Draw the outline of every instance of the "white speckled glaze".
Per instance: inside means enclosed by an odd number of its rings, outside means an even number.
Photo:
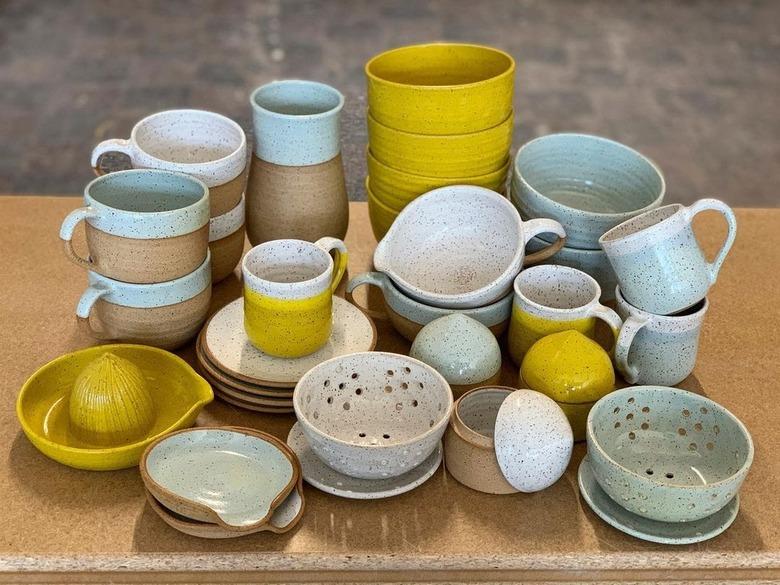
[[[626,510],[608,496],[597,482],[587,455],[581,462],[578,473],[578,483],[581,496],[597,516],[618,530],[640,539],[657,543],[677,545],[691,544],[711,539],[725,531],[735,521],[739,508],[739,495],[735,496],[728,504],[713,514],[700,520],[688,522],[661,522],[645,518]]]
[[[551,218],[558,221],[566,230],[568,246],[583,249],[599,249],[598,238],[609,229],[634,216],[660,205],[665,195],[665,183],[662,173],[654,163],[636,151],[612,140],[584,134],[553,134],[534,139],[519,149],[515,158],[511,189],[511,199],[524,218]]]
[[[165,170],[189,175],[198,179],[210,187],[222,185],[240,175],[246,165],[247,146],[245,132],[236,122],[219,114],[202,110],[183,109],[158,112],[142,119],[132,128],[130,140],[112,139],[103,141],[94,148],[91,157],[92,168],[97,167],[100,157],[107,152],[121,152],[129,156],[133,167]]]
[[[618,313],[624,321],[624,325],[616,343],[615,352],[615,362],[625,380],[631,384],[644,384],[670,386],[678,384],[694,370],[698,349],[700,333],[709,304],[706,298],[683,313],[669,316],[651,314],[630,305],[623,297],[618,286],[616,289],[616,301]]]
[[[300,423],[296,423],[290,431],[287,441],[300,460],[304,479],[311,485],[322,491],[338,496],[353,499],[379,499],[395,496],[412,490],[425,482],[434,474],[441,464],[443,450],[440,443],[422,463],[405,473],[395,477],[380,479],[361,479],[342,474],[323,463],[309,445]]]
[[[163,502],[181,500],[212,511],[227,526],[245,529],[265,523],[293,489],[297,478],[294,465],[289,455],[274,444],[258,435],[233,429],[206,428],[174,433],[153,444],[143,455],[141,463],[147,488],[159,499],[163,497]]]
[[[224,372],[245,382],[262,385],[271,385],[292,388],[305,373],[318,364],[337,356],[356,352],[373,350],[376,340],[376,333],[372,322],[364,313],[340,297],[334,296],[331,337],[325,346],[316,352],[301,358],[291,359],[274,357],[263,353],[252,345],[246,334],[243,324],[244,320],[243,298],[235,300],[216,313],[206,324],[203,339],[203,349],[209,359]]]
[[[675,388],[659,386],[636,386],[619,390],[607,395],[595,404],[588,415],[586,433],[588,454],[593,472],[601,488],[622,507],[643,517],[663,522],[690,522],[710,516],[728,504],[736,495],[752,463],[754,451],[752,439],[744,425],[728,410],[704,396]]]
[[[409,356],[419,360],[435,368],[452,385],[466,385],[484,382],[497,374],[501,367],[501,350],[495,337],[486,326],[467,316],[460,314],[453,314],[436,319],[429,323],[420,331],[410,349]]]
[[[338,357],[324,362],[313,368],[300,379],[294,391],[293,400],[296,415],[312,449],[323,462],[340,473],[363,479],[380,479],[398,476],[409,471],[421,463],[435,450],[445,431],[453,403],[452,391],[443,376],[426,364],[403,355],[383,352],[365,352]]]
[[[192,233],[209,223],[209,205],[208,188],[200,180],[180,174],[151,169],[120,171],[96,178],[85,187],[84,196],[85,206],[72,211],[63,221],[60,231],[60,238],[68,241],[72,239],[75,228],[79,222],[85,220],[93,227],[105,233],[132,239],[155,239],[168,238]]]
[[[684,310],[702,300],[716,280],[719,270],[735,239],[736,233],[736,218],[731,208],[718,199],[700,199],[688,207],[678,204],[673,204],[649,211],[617,226],[600,237],[599,242],[606,253],[617,277],[622,293],[627,301],[641,310],[660,315],[667,315]],[[696,239],[692,226],[693,217],[706,210],[714,210],[722,214],[728,225],[728,234],[713,263],[708,263]]]
[[[104,276],[92,271],[88,271],[89,286],[82,295],[77,305],[76,314],[82,318],[87,318],[94,304],[101,298],[110,303],[127,307],[144,308],[167,306],[177,304],[192,298],[211,286],[211,257],[209,252],[205,261],[194,272],[174,280],[152,284],[137,284],[121,282]]]
[[[283,166],[307,166],[320,164],[331,160],[340,153],[339,119],[344,103],[344,96],[334,88],[318,82],[299,80],[283,80],[269,83],[254,90],[250,98],[253,114],[255,143],[254,148],[255,155],[264,161]]]
[[[209,220],[209,242],[218,241],[238,231],[244,223],[245,219],[245,197],[242,193],[241,199],[238,205],[227,213],[220,215]]]
[[[573,447],[573,434],[566,415],[553,400],[541,393],[526,389],[513,391],[501,404],[495,423],[494,440],[496,455],[500,468],[507,481],[516,489],[523,492],[536,492],[551,486],[563,475],[571,458]]]
[[[525,257],[525,245],[534,236],[543,232],[552,232],[562,239],[566,235],[560,224],[547,218],[522,222],[517,211],[506,198],[488,189],[474,186],[456,185],[433,190],[419,197],[404,208],[375,250],[374,263],[376,270],[386,273],[406,294],[426,304],[444,308],[475,308],[498,301],[511,289],[512,281],[522,268],[524,262],[539,261],[554,253],[551,247],[535,258]]]

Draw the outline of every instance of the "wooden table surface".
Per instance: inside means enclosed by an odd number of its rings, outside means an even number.
[[[46,458],[31,445],[21,431],[13,409],[19,388],[34,370],[57,356],[96,343],[77,328],[73,311],[87,276],[64,258],[57,235],[60,222],[69,210],[79,205],[78,198],[0,197],[0,300],[0,347],[2,367],[0,410],[0,582],[357,582],[561,582],[620,580],[643,581],[727,581],[780,579],[780,392],[777,385],[780,378],[780,210],[738,210],[739,235],[710,297],[711,308],[703,330],[697,368],[681,387],[703,393],[732,410],[751,430],[755,443],[755,461],[742,490],[740,515],[728,532],[706,543],[677,547],[647,543],[622,534],[597,518],[579,498],[575,471],[586,449],[578,443],[566,475],[552,487],[540,493],[494,496],[471,491],[440,470],[426,484],[411,492],[388,500],[360,501],[337,498],[305,486],[307,509],[300,526],[286,535],[259,534],[227,541],[202,540],[180,534],[163,523],[146,504],[138,471],[92,472],[71,469]],[[203,411],[197,424],[236,424],[266,430],[284,439],[295,417],[260,415],[242,411],[216,400]],[[368,269],[375,242],[368,223],[365,204],[353,203],[348,243],[351,275]],[[725,230],[716,217],[706,216],[696,223],[705,249],[715,251]],[[215,287],[214,310],[240,295],[239,281],[234,276]],[[380,321],[378,350],[406,351],[409,345]],[[514,370],[507,366],[505,382],[514,384]],[[193,363],[192,346],[179,353]]]

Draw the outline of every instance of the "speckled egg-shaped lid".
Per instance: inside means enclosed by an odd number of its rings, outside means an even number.
[[[501,367],[501,351],[496,338],[486,326],[472,318],[462,314],[451,314],[432,321],[423,327],[416,337],[409,355],[431,366],[444,376],[448,383],[456,385],[474,384],[485,381],[495,375]]]
[[[494,441],[497,460],[504,476],[511,485],[522,492],[536,492],[551,486],[563,475],[571,458],[573,447],[573,432],[566,416],[558,404],[543,394],[529,389],[520,389],[510,394],[499,407],[494,430]]]

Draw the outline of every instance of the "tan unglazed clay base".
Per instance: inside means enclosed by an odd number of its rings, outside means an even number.
[[[234,270],[240,261],[242,256],[244,246],[245,234],[245,227],[242,225],[237,231],[221,239],[209,243],[209,248],[211,252],[212,284],[219,282],[229,276]]]
[[[210,217],[214,218],[226,213],[233,209],[240,202],[242,194],[246,185],[249,166],[247,164],[243,171],[236,177],[230,181],[221,185],[209,187]]]

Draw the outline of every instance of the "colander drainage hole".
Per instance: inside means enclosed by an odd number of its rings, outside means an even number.
[[[647,469],[646,472],[647,475],[653,475],[654,473],[655,472],[651,469]]]
[[[674,478],[674,474],[672,473],[666,473],[665,476],[668,479],[672,479]]]
[[[390,439],[390,435],[388,434],[383,434],[383,438],[386,439]]]
[[[365,438],[366,437],[366,433],[362,432],[361,432],[357,435],[361,438]]]

